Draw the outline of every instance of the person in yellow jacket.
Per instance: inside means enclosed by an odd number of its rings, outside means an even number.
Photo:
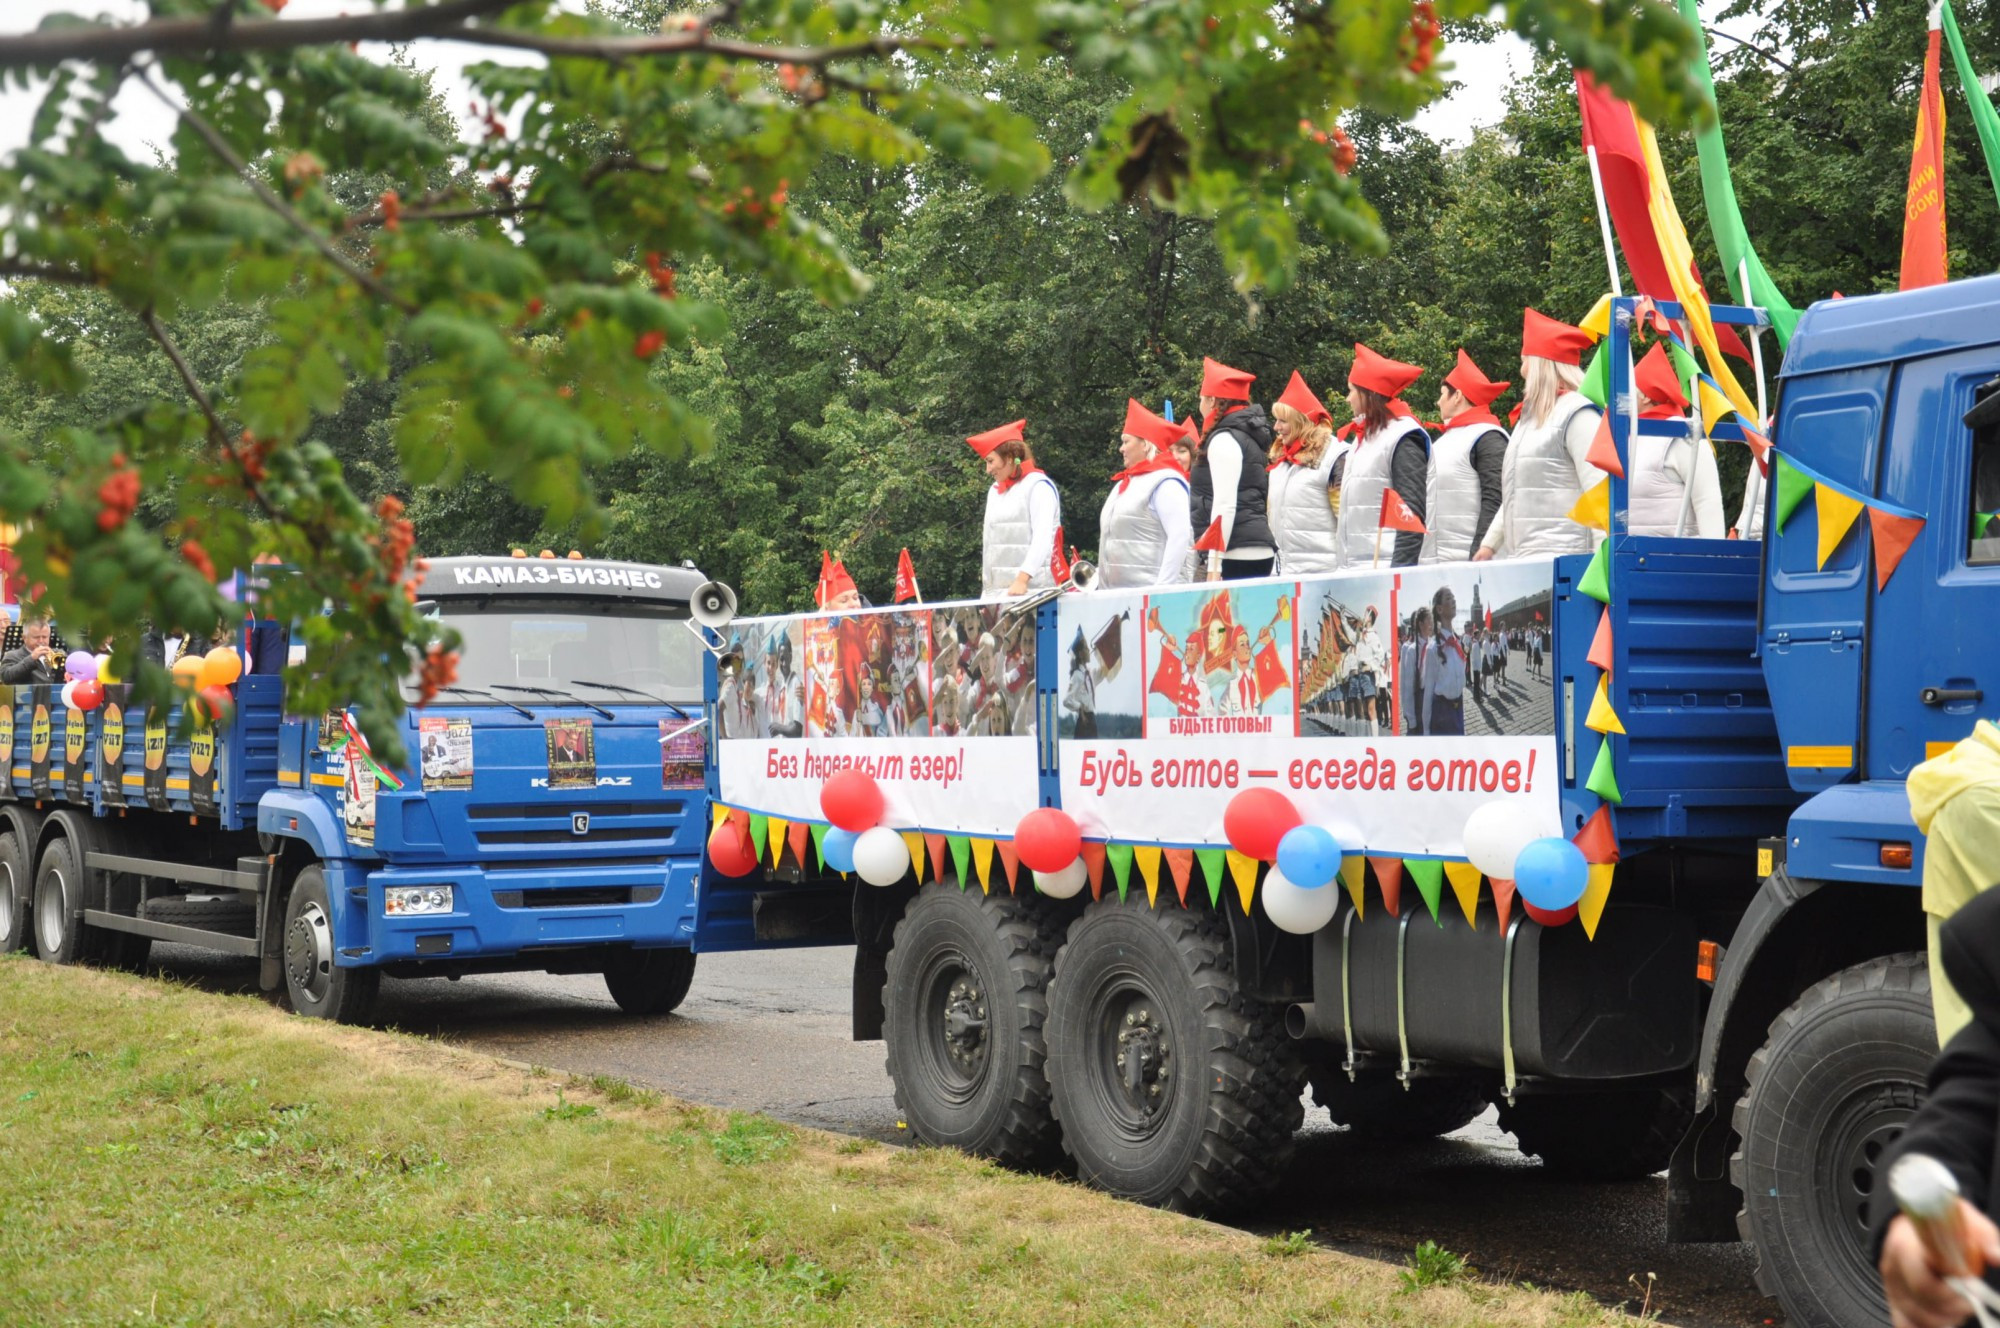
[[[1906,786],[1916,826],[1926,837],[1921,899],[1927,918],[1929,964],[1938,1036],[1941,1046],[1971,1021],[1971,1011],[1952,987],[1941,965],[1938,941],[1941,924],[1976,895],[2000,882],[2000,726],[1982,719],[1968,737],[1944,753],[1913,768]]]

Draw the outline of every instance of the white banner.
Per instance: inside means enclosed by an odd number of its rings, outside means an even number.
[[[1223,814],[1234,793],[1253,786],[1275,789],[1290,799],[1305,821],[1356,837],[1372,855],[1463,857],[1462,829],[1474,809],[1497,800],[1517,806],[1539,836],[1567,835],[1561,823],[1560,778],[1553,735],[1520,736],[1249,738],[1181,737],[1124,741],[1071,740],[1060,743],[1062,806],[1076,818],[1086,837],[1185,847],[1226,847]]]
[[[1021,818],[1038,804],[1037,741],[1031,737],[983,737],[962,741],[938,737],[900,738],[839,737],[827,738],[728,739],[719,743],[720,802],[728,806],[793,820],[824,821],[819,792],[828,777],[847,766],[858,766],[874,776],[885,797],[884,824],[897,829],[1011,838]]]

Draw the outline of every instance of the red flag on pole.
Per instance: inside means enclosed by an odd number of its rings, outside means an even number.
[[[1058,525],[1054,537],[1054,546],[1050,565],[1053,578],[1058,587],[1065,584],[1071,579],[1071,566],[1065,550],[1063,528]]]
[[[1220,518],[1215,517],[1193,547],[1197,552],[1222,552],[1226,548]]]
[[[895,581],[894,602],[899,603],[911,600],[921,600],[920,592],[908,548],[900,549]]]
[[[815,608],[825,609],[829,596],[828,587],[832,572],[832,561],[829,551],[822,550],[822,562],[815,591]]]
[[[1927,41],[1922,84],[1907,189],[1899,288],[1909,289],[1947,281],[1946,218],[1942,149],[1945,121],[1939,78],[1941,31],[1936,25],[1939,20],[1935,9]]]
[[[1384,489],[1379,522],[1381,528],[1421,534],[1426,530],[1424,522],[1409,506],[1398,491],[1391,487]]]
[[[1484,628],[1490,631],[1493,626],[1493,617],[1490,605],[1485,608],[1484,623]]]

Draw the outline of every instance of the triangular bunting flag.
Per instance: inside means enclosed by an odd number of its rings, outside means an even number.
[[[788,832],[788,842],[794,857],[801,869],[807,864],[805,854],[811,827],[805,822],[795,822],[790,825]]]
[[[1609,533],[1610,507],[1610,480],[1607,476],[1581,495],[1568,514],[1569,519],[1589,528]]]
[[[1577,326],[1579,330],[1589,334],[1595,339],[1600,340],[1609,335],[1612,305],[1612,296],[1607,293],[1601,297]]]
[[[1435,923],[1441,926],[1440,908],[1443,882],[1443,864],[1435,859],[1413,859],[1405,860],[1404,867],[1410,878],[1414,880]]]
[[[1368,856],[1367,861],[1373,870],[1388,913],[1393,917],[1400,917],[1400,892],[1404,871],[1403,860],[1392,856]]]
[[[1502,937],[1506,934],[1516,890],[1513,880],[1497,878],[1487,878],[1495,899],[1498,928]]]
[[[768,825],[769,850],[774,870],[780,865],[787,840],[790,823],[779,817],[770,817]]]
[[[1588,938],[1593,940],[1607,900],[1615,870],[1615,863],[1591,863],[1589,867],[1589,877],[1588,884],[1578,906],[1579,917]]]
[[[1016,893],[1019,864],[1018,854],[1012,841],[1008,840],[995,841],[995,849],[1001,859],[1005,873],[1010,894]]]
[[[1121,903],[1126,899],[1130,873],[1134,856],[1134,848],[1128,844],[1111,843],[1106,846],[1106,856],[1111,867],[1116,890]]]
[[[1620,851],[1609,805],[1600,805],[1586,821],[1572,841],[1583,854],[1588,863],[1614,863],[1618,860]]]
[[[920,831],[901,831],[900,833],[911,860],[916,882],[921,885],[924,876],[925,837]]]
[[[1477,867],[1468,862],[1443,862],[1443,870],[1469,924],[1476,926],[1476,913],[1481,875]]]
[[[979,874],[979,893],[983,895],[993,894],[993,841],[989,839],[973,839],[972,844],[972,870]]]
[[[1085,840],[1080,844],[1080,852],[1086,866],[1089,884],[1093,901],[1101,899],[1101,890],[1107,854],[1105,843]]]
[[[1746,424],[1740,426],[1746,443],[1752,450],[1755,457],[1761,462],[1766,460],[1773,445],[1767,436]]]
[[[1609,540],[1600,543],[1593,554],[1592,559],[1578,583],[1578,591],[1602,603],[1609,604],[1608,573]]]
[[[1365,881],[1366,859],[1361,854],[1343,856],[1340,868],[1340,874],[1358,916],[1365,917]]]
[[[1602,409],[1606,408],[1609,398],[1608,342],[1599,345],[1586,369],[1584,378],[1576,390],[1584,397]]]
[[[1776,518],[1778,531],[1782,533],[1792,514],[1814,487],[1813,482],[1788,462],[1781,452],[1776,460]]]
[[[945,866],[945,857],[947,850],[946,836],[942,833],[924,832],[923,837],[927,850],[934,880],[942,880],[946,877]]]
[[[1677,376],[1690,399],[1694,396],[1693,383],[1702,376],[1699,365],[1692,355],[1678,340],[1670,339],[1668,343],[1669,356]]]
[[[1626,730],[1613,708],[1608,691],[1610,679],[1609,674],[1601,674],[1585,723],[1587,728],[1600,733],[1614,733],[1624,734]]]
[[[962,890],[968,888],[972,881],[970,839],[965,835],[951,835],[946,837],[948,847],[954,866],[956,876]]]
[[[1185,907],[1187,889],[1193,866],[1194,855],[1192,850],[1184,849],[1163,849],[1162,853],[1170,869],[1180,903]]]
[[[1586,782],[1586,788],[1608,802],[1622,804],[1622,793],[1618,785],[1613,765],[1610,736],[1606,736],[1601,742],[1590,773]]]
[[[1734,405],[1706,375],[1700,375],[1696,381],[1698,400],[1705,432],[1712,437],[1715,428],[1724,416],[1736,413]]]
[[[1141,874],[1145,889],[1149,908],[1156,907],[1162,851],[1157,845],[1139,845],[1134,847],[1133,856]]]
[[[726,806],[717,803],[713,808],[713,813],[711,829],[711,836],[730,815],[730,809]]]
[[[749,841],[754,853],[761,854],[769,838],[769,818],[762,814],[753,813],[748,816]]]
[[[1599,421],[1586,457],[1587,462],[1608,474],[1624,478],[1625,472],[1617,451],[1610,416],[1600,412]]]
[[[1818,525],[1817,567],[1822,570],[1858,517],[1865,504],[1824,484],[1815,484],[1815,497]]]
[[[1239,852],[1233,848],[1225,851],[1225,858],[1230,875],[1236,887],[1240,903],[1246,916],[1250,915],[1257,877],[1257,860]]]
[[[818,868],[824,870],[826,865],[823,846],[827,833],[832,828],[828,825],[815,823],[809,827]]]
[[[1591,665],[1607,673],[1611,671],[1613,659],[1613,633],[1609,613],[1605,609],[1601,614],[1586,660]]]
[[[1204,880],[1212,907],[1219,907],[1220,891],[1226,866],[1225,861],[1225,850],[1220,848],[1200,848],[1193,851],[1202,868]]]
[[[1924,518],[1899,516],[1870,508],[1869,515],[1875,548],[1877,591],[1882,591],[1925,524]]]

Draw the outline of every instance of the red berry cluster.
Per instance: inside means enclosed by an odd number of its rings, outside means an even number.
[[[765,230],[773,230],[779,225],[781,213],[788,199],[788,181],[781,179],[776,190],[766,198],[760,197],[751,185],[741,186],[740,198],[725,201],[721,208],[722,214],[734,216],[740,210],[746,217],[761,219]]]
[[[458,651],[446,651],[434,644],[427,652],[420,669],[418,706],[428,704],[442,688],[453,685],[457,681]]]
[[[657,252],[649,252],[646,256],[647,269],[653,281],[655,292],[665,299],[671,300],[676,298],[675,282],[677,278],[673,266],[665,265]]]
[[[98,529],[107,533],[117,530],[129,519],[136,507],[142,485],[138,473],[127,468],[127,460],[122,453],[112,457],[113,473],[100,486],[96,493],[101,505],[97,518]]]
[[[649,330],[638,337],[634,344],[633,351],[636,357],[642,360],[649,360],[665,346],[667,340],[665,332],[657,330]]]
[[[181,542],[180,555],[190,566],[212,584],[216,579],[216,571],[211,557],[197,540],[190,538]]]
[[[488,142],[495,139],[504,139],[507,135],[506,127],[494,104],[489,102],[483,109],[476,100],[468,103],[469,113],[482,122]]]
[[[1309,119],[1300,119],[1300,129],[1316,143],[1328,146],[1328,154],[1337,173],[1345,177],[1353,170],[1357,160],[1356,148],[1349,136],[1338,124],[1326,129],[1317,129]]]
[[[400,199],[397,191],[389,190],[382,193],[379,200],[385,229],[393,232],[400,230]]]
[[[381,498],[375,511],[385,525],[380,545],[385,573],[390,581],[401,581],[415,542],[414,525],[402,515],[404,506],[401,500],[392,494]]]
[[[1442,31],[1432,0],[1415,0],[1409,25],[1410,44],[1413,49],[1407,63],[1411,73],[1422,74],[1430,68],[1435,58],[1436,46]]]

